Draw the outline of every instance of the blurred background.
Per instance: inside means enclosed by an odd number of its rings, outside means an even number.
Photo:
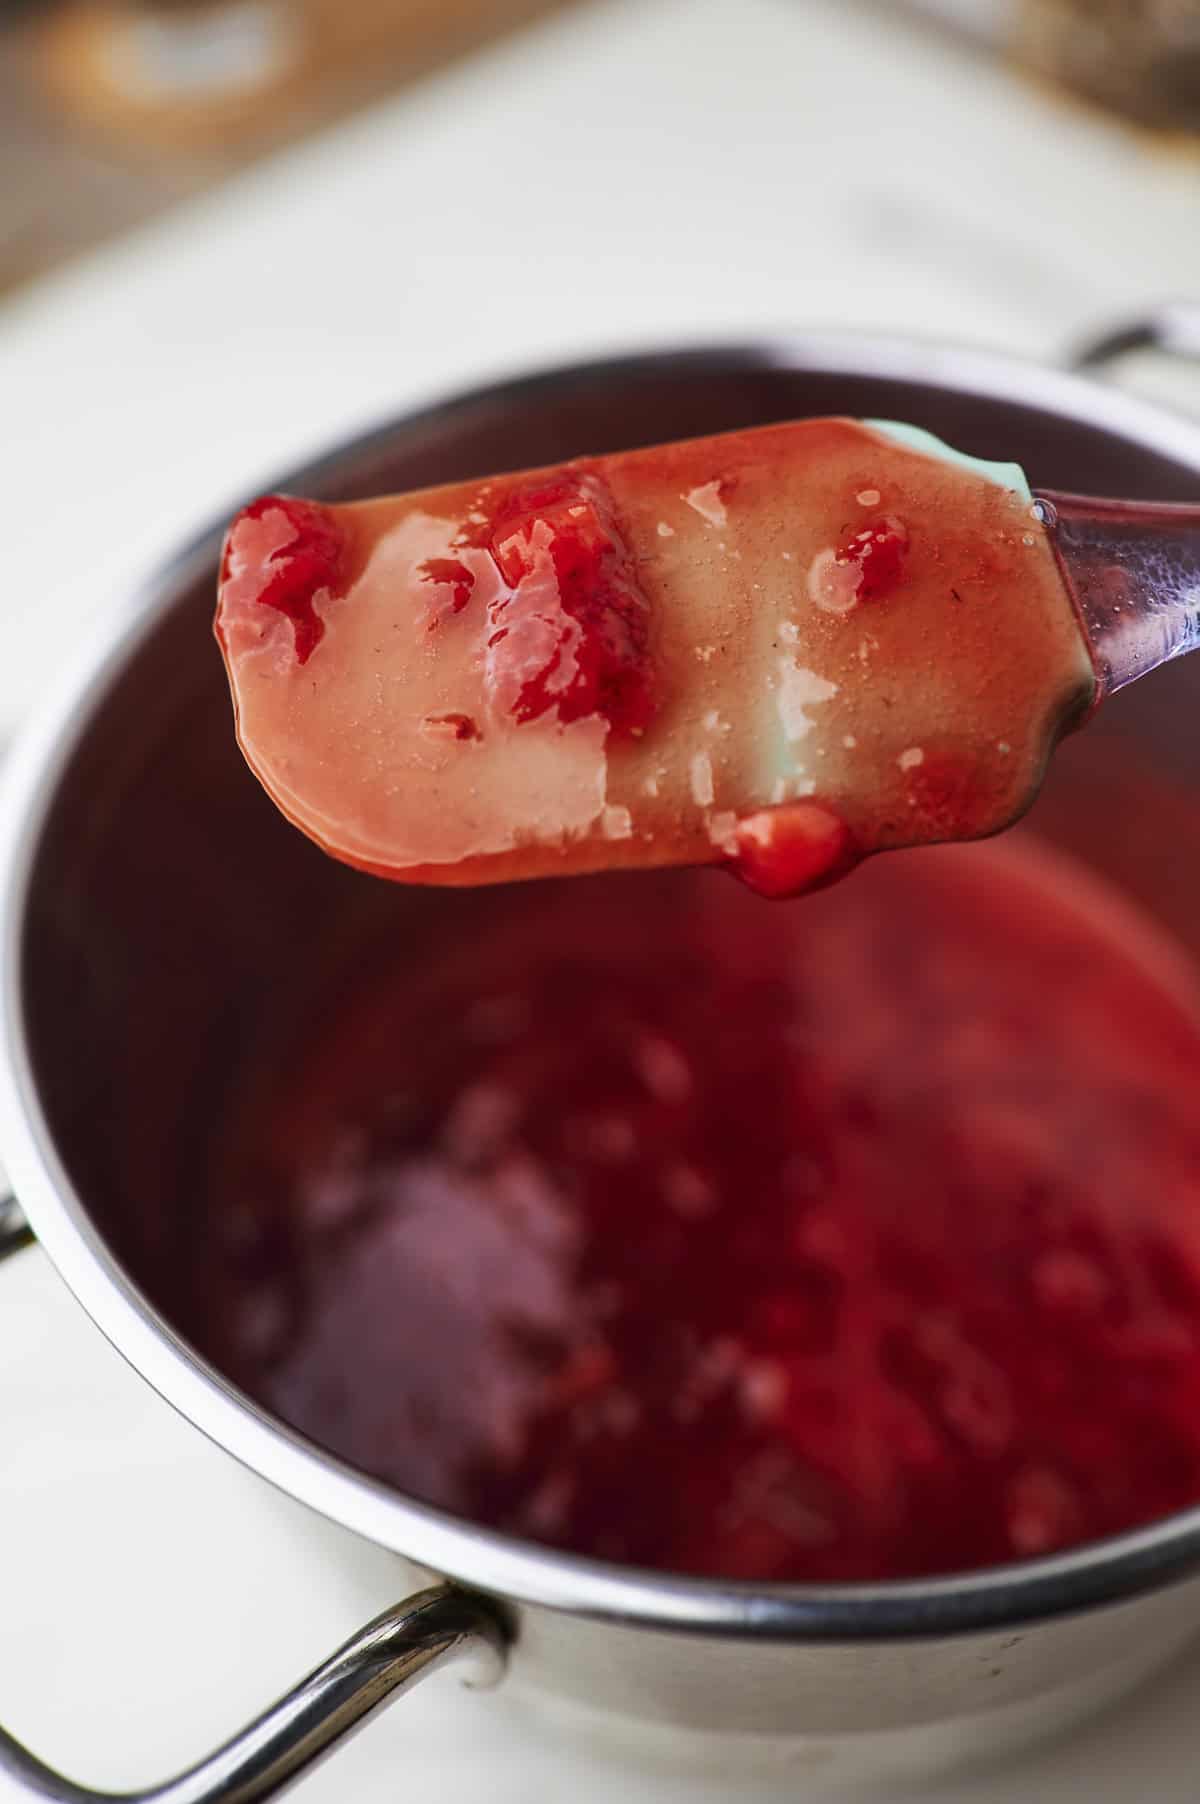
[[[85,620],[194,528],[332,438],[452,387],[525,365],[616,348],[809,327],[855,327],[978,342],[1055,360],[1096,332],[1200,292],[1200,0],[0,0],[0,447],[10,579],[0,686],[0,737],[18,721]],[[1200,410],[1196,368],[1135,355],[1117,376]]]
[[[0,289],[9,289],[215,185],[255,161],[521,32],[517,56],[544,65],[550,109],[556,88],[571,76],[570,35],[526,29],[552,16],[598,10],[565,0],[4,0],[0,82],[5,177],[0,215]],[[1059,95],[1181,142],[1200,131],[1200,7],[1188,0],[907,0],[865,9],[949,32]],[[877,59],[887,62],[888,19],[853,22],[854,0],[833,5],[777,0],[793,17],[794,51],[803,57],[806,32],[843,33],[848,48],[874,39]],[[654,13],[673,13],[680,32],[673,75],[686,81],[691,54],[686,14],[720,11],[704,4],[666,8],[643,2],[604,8],[612,35],[627,38],[632,58],[645,54],[634,34]],[[723,9],[752,47],[762,28],[752,1]],[[718,119],[696,119],[696,137],[724,136]],[[605,124],[616,126],[622,109],[618,90]],[[580,93],[579,125],[588,123],[590,95]],[[885,127],[891,110],[860,122]],[[564,142],[555,153],[568,164],[572,146]]]

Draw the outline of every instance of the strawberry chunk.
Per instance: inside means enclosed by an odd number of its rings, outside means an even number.
[[[490,606],[488,677],[517,721],[533,720],[555,706],[563,722],[601,713],[616,733],[640,733],[655,715],[655,699],[648,658],[650,608],[637,582],[633,560],[619,532],[612,507],[597,479],[567,470],[558,476],[513,488],[491,518],[487,543],[509,592]]]
[[[895,591],[901,582],[909,543],[908,533],[902,522],[889,515],[875,520],[846,538],[837,548],[837,563],[856,565],[859,573],[856,594],[859,601],[868,602],[882,600]]]
[[[254,602],[282,613],[292,622],[296,661],[303,666],[324,636],[324,624],[316,607],[317,600],[341,596],[345,545],[344,536],[332,512],[315,502],[270,494],[253,501],[237,515],[227,537],[222,566],[223,584],[240,564],[261,563],[261,582]],[[263,530],[269,535],[264,547]]]

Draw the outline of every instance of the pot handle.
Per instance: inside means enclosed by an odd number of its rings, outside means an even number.
[[[1164,304],[1139,317],[1077,345],[1068,359],[1072,367],[1080,369],[1099,369],[1134,351],[1149,349],[1171,356],[1200,360],[1200,302],[1178,301]]]
[[[141,1791],[116,1794],[91,1790],[56,1773],[0,1728],[0,1773],[16,1781],[19,1795],[66,1804],[255,1804],[278,1796],[380,1708],[436,1668],[464,1655],[482,1656],[475,1684],[496,1682],[502,1671],[506,1635],[496,1612],[490,1604],[448,1585],[424,1590],[377,1617],[246,1728],[207,1758],[173,1779]]]
[[[55,1772],[0,1727],[0,1775],[15,1781],[19,1795],[60,1804],[257,1804],[280,1795],[382,1706],[439,1667],[466,1656],[475,1660],[474,1685],[494,1683],[502,1674],[508,1635],[497,1611],[490,1603],[447,1584],[422,1591],[375,1618],[247,1727],[208,1757],[171,1780],[141,1791],[118,1794],[94,1791]],[[33,1241],[33,1236],[15,1199],[0,1190],[0,1261]]]
[[[7,1194],[0,1187],[0,1262],[10,1255],[33,1242],[34,1237],[14,1196]]]

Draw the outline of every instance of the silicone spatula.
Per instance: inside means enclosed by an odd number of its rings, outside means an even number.
[[[1056,741],[1122,685],[1200,642],[1200,506],[1149,506],[1031,491],[1020,467],[966,458],[919,429],[888,422],[812,419],[337,506],[275,495],[256,500],[232,522],[223,557],[217,617],[244,755],[279,809],[335,858],[404,882],[465,884],[622,867],[724,862],[766,894],[791,894],[828,880],[870,852],[997,832],[1032,802]]]

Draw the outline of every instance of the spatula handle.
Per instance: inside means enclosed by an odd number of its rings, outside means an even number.
[[[1135,503],[1037,491],[1034,498],[1077,609],[1097,670],[1099,700],[1162,664],[1200,647],[1200,505]]]

